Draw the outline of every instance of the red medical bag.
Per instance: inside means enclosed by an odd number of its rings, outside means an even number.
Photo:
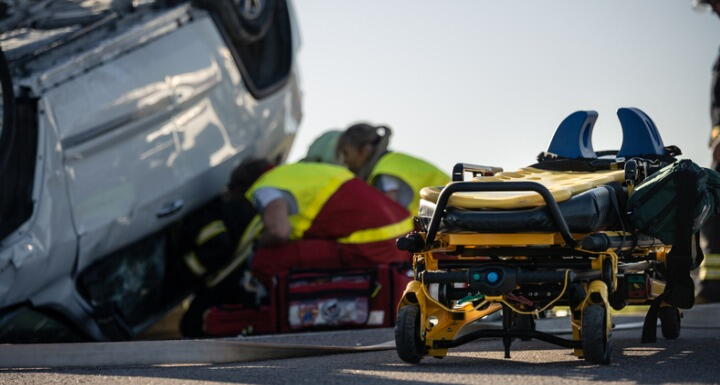
[[[269,296],[269,303],[259,308],[245,308],[240,305],[228,305],[213,307],[204,315],[204,329],[207,335],[220,336],[243,334],[259,334],[352,328],[387,327],[394,325],[395,308],[407,284],[413,278],[409,264],[390,264],[367,269],[331,270],[314,270],[294,271],[276,275]]]

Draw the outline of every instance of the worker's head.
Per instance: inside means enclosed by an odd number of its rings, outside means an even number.
[[[260,176],[272,168],[275,165],[266,159],[247,159],[242,162],[232,171],[230,179],[227,186],[227,195],[230,200],[239,200],[243,199],[244,195]]]
[[[377,153],[379,147],[386,147],[391,132],[389,128],[385,126],[375,126],[365,123],[358,123],[349,127],[340,137],[337,144],[337,153],[341,161],[352,171],[356,173],[372,160],[373,155]]]
[[[338,138],[342,135],[342,131],[338,130],[330,130],[317,137],[309,147],[306,157],[301,160],[304,162],[315,162],[333,164],[341,164],[340,160],[338,156],[337,148]]]
[[[695,3],[696,7],[709,7],[716,15],[720,16],[720,0],[696,0]]]

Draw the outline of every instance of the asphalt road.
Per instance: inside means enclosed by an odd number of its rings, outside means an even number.
[[[684,324],[695,327],[683,329],[680,339],[673,341],[659,340],[654,344],[640,344],[640,330],[616,330],[613,335],[613,360],[610,366],[591,365],[572,356],[569,349],[560,348],[541,342],[514,342],[511,359],[503,359],[502,343],[497,340],[478,341],[455,349],[443,360],[427,358],[419,365],[408,365],[399,360],[394,351],[346,354],[329,356],[217,365],[199,365],[148,367],[114,368],[0,370],[0,384],[316,384],[332,383],[353,384],[432,384],[436,383],[457,384],[574,384],[581,383],[656,384],[660,383],[701,384],[720,383],[720,307],[712,307],[691,312],[684,320]],[[341,345],[347,346],[373,344],[392,339],[392,331],[388,329],[251,338],[255,341]],[[637,321],[636,317],[615,318],[618,325]],[[556,327],[549,323],[544,327]]]

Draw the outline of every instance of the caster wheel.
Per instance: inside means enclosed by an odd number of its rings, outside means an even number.
[[[673,340],[678,338],[680,334],[681,324],[681,318],[679,310],[677,308],[670,306],[664,306],[659,308],[658,316],[661,322],[661,328],[662,334],[664,338],[669,340]]]
[[[421,338],[420,323],[421,316],[419,306],[415,305],[408,305],[400,308],[398,312],[395,328],[395,334],[396,350],[399,357],[406,362],[415,364],[419,363],[425,354],[425,349],[424,344]]]
[[[606,329],[606,309],[600,305],[593,304],[588,306],[583,310],[582,319],[581,339],[584,358],[587,362],[606,365],[610,363],[610,353],[611,349]]]

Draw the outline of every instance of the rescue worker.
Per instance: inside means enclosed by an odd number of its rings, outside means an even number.
[[[182,229],[178,238],[175,242],[184,253],[183,258],[186,266],[196,279],[205,280],[228,264],[244,232],[254,217],[254,209],[251,203],[246,200],[242,194],[237,192],[241,189],[243,175],[235,175],[230,181],[222,195],[206,205],[189,214],[183,221],[181,225]],[[246,169],[251,174],[265,172],[271,165],[265,161],[248,162]]]
[[[247,162],[242,173],[234,172],[223,194],[203,207],[193,212],[184,219],[177,237],[172,243],[184,251],[183,260],[188,271],[187,286],[195,289],[195,296],[187,307],[180,324],[181,335],[188,337],[200,337],[204,335],[202,325],[204,312],[212,306],[225,303],[255,304],[262,294],[254,290],[248,290],[249,282],[242,269],[232,269],[234,260],[243,263],[242,256],[236,255],[241,242],[242,237],[247,237],[251,230],[250,225],[255,216],[255,210],[251,203],[245,199],[243,192],[252,182],[249,175],[255,175],[270,169],[271,163],[264,161]],[[225,277],[218,276],[224,270],[230,270],[230,275]]]
[[[378,189],[410,211],[412,215],[417,215],[419,204],[419,192],[423,187],[445,185],[451,180],[448,175],[433,165],[421,159],[403,153],[388,151],[388,146],[391,134],[390,128],[385,126],[375,126],[365,123],[358,123],[349,127],[338,140],[337,153],[345,165],[359,177]]]
[[[239,242],[238,250],[249,249],[247,240],[255,241],[256,246],[249,262],[249,270],[260,283],[248,281],[248,275],[239,270],[217,286],[197,295],[182,321],[181,328],[184,336],[201,336],[204,311],[216,304],[239,304],[254,306],[260,304],[259,293],[270,287],[275,274],[295,269],[335,269],[371,267],[382,263],[409,262],[410,255],[395,248],[395,239],[412,230],[412,221],[408,211],[356,177],[344,167],[329,164],[306,162],[271,167],[271,163],[261,160],[245,161],[233,171],[228,188],[230,195],[249,203],[257,215],[251,220]],[[262,228],[262,232],[254,233],[257,228]]]
[[[328,130],[315,139],[308,149],[306,156],[301,160],[304,162],[316,162],[330,164],[342,165],[342,163],[338,157],[336,151],[338,140],[342,134],[342,130]]]
[[[703,233],[706,243],[705,258],[700,270],[701,290],[698,296],[698,302],[720,302],[720,217],[715,216],[709,219],[703,229]],[[710,147],[712,155],[712,168],[720,172],[720,56],[713,65],[713,72],[711,90],[711,100],[710,113],[712,126],[710,140]],[[709,6],[716,15],[720,16],[720,0],[701,0],[697,2]]]
[[[368,266],[384,263],[408,261],[409,256],[395,248],[395,239],[412,230],[412,222],[409,213],[403,207],[388,199],[344,168],[339,166],[319,163],[302,162],[279,166],[261,175],[246,192],[246,198],[253,203],[261,218],[264,227],[260,240],[260,245],[252,259],[251,270],[261,281],[267,284],[275,273],[292,269],[305,268],[334,268]]]

